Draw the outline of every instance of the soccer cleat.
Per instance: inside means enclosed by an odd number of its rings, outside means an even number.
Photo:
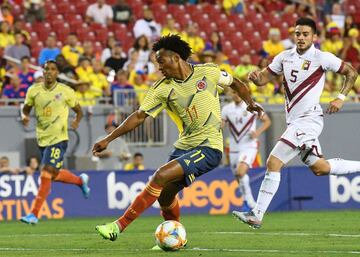
[[[244,223],[248,224],[251,227],[255,229],[259,229],[261,227],[262,223],[255,215],[253,212],[254,211],[247,212],[243,212],[233,211],[232,213],[234,217],[238,219]]]
[[[22,217],[20,220],[22,222],[28,224],[32,224],[34,225],[38,223],[38,218],[32,213],[31,213],[27,215]]]
[[[158,251],[159,250],[163,250],[157,245],[156,245],[152,247],[151,250]]]
[[[98,232],[104,239],[108,239],[112,241],[115,241],[120,233],[120,230],[116,222],[112,222],[104,225],[99,225],[95,228]]]
[[[81,189],[83,194],[84,198],[89,198],[90,193],[90,189],[88,185],[89,180],[89,176],[87,174],[83,173],[79,175],[81,176],[80,177],[82,181]]]

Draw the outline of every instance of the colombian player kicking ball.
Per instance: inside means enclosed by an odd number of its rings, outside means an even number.
[[[167,163],[158,168],[144,189],[119,219],[109,224],[96,226],[96,230],[104,238],[114,241],[122,231],[158,199],[161,209],[161,214],[165,220],[180,220],[180,208],[176,196],[179,191],[188,186],[199,176],[208,172],[217,167],[221,160],[223,148],[223,139],[221,125],[220,100],[218,91],[219,87],[231,87],[248,105],[247,110],[260,114],[264,111],[261,107],[255,104],[250,95],[248,87],[243,83],[220,69],[214,64],[192,65],[185,61],[190,57],[192,48],[177,35],[171,35],[160,38],[153,47],[160,70],[164,76],[150,88],[142,105],[116,128],[113,132],[95,144],[92,150],[95,156],[106,148],[108,144],[116,138],[136,128],[149,116],[154,118],[165,109],[176,124],[179,130],[179,139],[174,143],[175,148],[172,152]]]

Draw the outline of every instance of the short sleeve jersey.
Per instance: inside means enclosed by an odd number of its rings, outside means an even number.
[[[225,80],[229,86],[232,81],[232,77],[224,71],[221,71],[217,65],[212,64],[192,65],[192,72],[186,80],[182,81],[175,79],[168,79],[164,78],[153,85],[149,90],[140,108],[152,117],[156,117],[162,110],[166,109],[168,113],[179,129],[179,139],[175,142],[174,147],[185,150],[194,148],[198,146],[206,146],[223,151],[223,142],[221,126],[220,102],[218,89]],[[230,78],[230,80],[223,79],[225,77]]]
[[[340,72],[343,67],[343,61],[329,52],[324,52],[315,48],[313,44],[305,53],[301,55],[297,53],[296,48],[284,51],[275,57],[270,65],[267,67],[268,71],[275,75],[284,74],[284,80],[283,82],[285,90],[285,105],[287,124],[300,117],[312,115],[322,115],[322,110],[320,104],[320,97],[324,87],[325,79],[325,71],[329,71]]]
[[[68,123],[69,107],[73,109],[77,103],[74,91],[70,87],[60,83],[56,83],[51,89],[47,89],[42,82],[31,86],[28,90],[25,101],[25,104],[34,107],[37,121],[36,131],[37,139],[39,146],[43,147],[55,144],[68,139]]]
[[[238,151],[240,147],[244,147],[245,144],[248,147],[257,147],[257,139],[252,139],[249,133],[256,130],[256,121],[257,115],[256,113],[252,113],[246,110],[247,106],[245,102],[241,102],[240,104],[235,104],[235,102],[231,102],[223,107],[221,115],[223,120],[227,123],[229,129],[230,135],[230,151]]]

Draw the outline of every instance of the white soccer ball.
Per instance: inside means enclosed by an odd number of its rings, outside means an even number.
[[[160,224],[157,228],[155,232],[155,237],[156,243],[159,247],[165,251],[175,251],[180,249],[184,247],[187,242],[186,236],[186,232],[184,226],[180,223],[176,221],[172,220],[167,220]]]

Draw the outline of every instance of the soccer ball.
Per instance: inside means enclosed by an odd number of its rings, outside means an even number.
[[[159,247],[165,251],[175,251],[180,249],[184,247],[187,242],[186,236],[186,232],[184,226],[180,223],[176,221],[172,220],[167,220],[160,224],[157,228],[155,232],[155,237],[156,243]]]

